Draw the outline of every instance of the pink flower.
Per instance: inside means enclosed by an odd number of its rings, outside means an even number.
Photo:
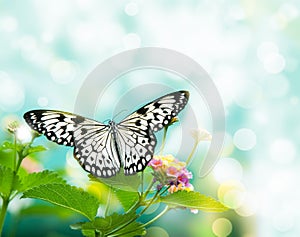
[[[192,173],[186,169],[186,163],[180,161],[176,159],[171,155],[167,155],[165,156],[156,156],[149,162],[149,166],[154,170],[153,174],[155,179],[158,183],[157,188],[158,190],[165,186],[165,187],[169,187],[168,190],[171,193],[183,190],[189,191],[193,190],[193,186],[189,183],[192,178]]]
[[[169,176],[173,177],[177,177],[179,173],[177,169],[175,167],[171,166],[172,167],[168,167],[166,171],[166,174]]]
[[[162,160],[153,159],[149,162],[148,166],[150,166],[155,170],[160,169],[158,168],[162,167],[163,163]]]

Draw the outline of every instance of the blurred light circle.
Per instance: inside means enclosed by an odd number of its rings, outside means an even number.
[[[0,71],[0,109],[7,112],[15,112],[19,110],[23,105],[24,103],[25,95],[23,87],[16,81],[9,78],[9,76],[5,73]]]
[[[214,176],[218,183],[223,183],[224,181],[233,180],[241,180],[242,178],[243,173],[243,169],[239,162],[236,160],[232,158],[224,158],[220,159],[214,168],[213,171]]]
[[[42,107],[46,107],[48,104],[48,98],[44,97],[39,97],[37,101],[38,105]]]
[[[17,139],[23,143],[28,143],[30,142],[32,138],[32,134],[31,130],[28,126],[22,125],[21,126],[17,128],[16,135]]]
[[[262,98],[262,90],[261,88],[256,82],[248,80],[244,80],[239,83],[238,90],[236,90],[234,97],[235,102],[241,107],[247,109],[253,108],[255,106],[259,103]]]
[[[140,47],[141,41],[140,37],[138,37],[140,36],[134,33],[130,33],[128,34],[123,38],[123,42],[126,49],[129,49],[136,48]]]
[[[258,202],[257,198],[252,194],[248,192],[245,192],[243,196],[242,204],[236,209],[235,210],[236,213],[241,216],[246,217],[251,216],[255,214],[257,210]]]
[[[296,6],[293,5],[289,3],[285,3],[280,6],[279,13],[278,13],[280,17],[284,19],[284,20],[288,22],[298,17],[299,15],[299,11]]]
[[[269,73],[274,74],[280,73],[285,67],[285,59],[281,54],[277,53],[274,53],[270,54],[265,57],[263,62],[265,70]]]
[[[127,15],[131,16],[135,16],[138,12],[138,6],[135,2],[132,2],[128,3],[125,7],[125,11]]]
[[[159,227],[151,227],[147,229],[147,235],[146,233],[145,237],[169,237],[169,235],[163,228]]]
[[[235,132],[233,139],[233,142],[236,147],[241,150],[251,150],[256,144],[256,135],[251,129],[243,128]]]
[[[232,137],[229,133],[225,133],[224,145],[222,151],[222,155],[223,157],[230,156],[232,153],[234,149],[234,146]]]
[[[287,78],[281,75],[277,75],[279,76],[273,76],[273,77],[266,80],[264,88],[264,91],[268,96],[276,98],[277,97],[281,97],[287,94],[289,89],[289,82]]]
[[[235,209],[239,208],[242,204],[244,200],[245,192],[240,190],[230,190],[226,192],[223,198],[223,201],[226,205],[227,206],[233,209]]]
[[[60,84],[66,84],[72,81],[75,77],[76,73],[76,69],[74,65],[71,62],[63,60],[57,60],[59,61],[55,61],[51,66],[50,70],[52,77],[52,79],[56,82]]]
[[[245,191],[245,189],[242,183],[238,181],[234,180],[229,180],[231,181],[226,181],[219,186],[218,191],[218,196],[219,200],[225,204],[227,206],[234,209],[239,207],[242,203]]]
[[[278,53],[278,47],[274,42],[268,41],[269,42],[264,42],[259,45],[257,49],[257,55],[259,59],[263,62],[267,56],[271,54]]]
[[[16,19],[17,18],[15,18],[11,16],[5,16],[7,17],[3,17],[0,21],[0,29],[1,29],[7,32],[13,32],[17,29],[18,25],[18,23]]]
[[[225,237],[229,235],[232,231],[232,225],[230,221],[228,219],[224,218],[218,218],[213,222],[212,229],[214,234],[219,237]]]
[[[282,164],[287,164],[293,162],[296,154],[296,149],[294,145],[290,140],[282,138],[275,140],[270,146],[269,151],[271,159],[275,162]]]

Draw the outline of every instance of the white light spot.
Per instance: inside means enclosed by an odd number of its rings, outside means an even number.
[[[75,77],[77,72],[75,66],[71,62],[63,60],[61,60],[54,62],[51,66],[50,70],[52,77],[52,79],[56,82],[60,84],[66,84],[71,82]]]
[[[241,129],[240,129],[236,132],[235,133],[233,138],[233,142],[236,147],[241,150],[251,150],[256,144],[256,135],[252,130],[244,128],[243,128]]]
[[[260,61],[264,62],[265,58],[269,55],[271,54],[278,53],[278,46],[273,42],[267,41],[269,42],[264,42],[259,45],[257,51],[257,55],[260,60]]]
[[[132,2],[128,3],[125,7],[125,11],[127,15],[131,16],[135,16],[138,12],[138,6],[135,2]]]
[[[271,159],[276,162],[280,164],[287,164],[293,162],[296,154],[296,150],[294,145],[290,140],[284,139],[276,139],[271,145],[269,150]]]
[[[241,180],[243,175],[243,169],[240,163],[236,160],[232,158],[221,158],[214,168],[213,171],[214,176],[218,183],[223,183],[224,181],[233,180]]]
[[[25,96],[23,87],[15,80],[10,79],[9,76],[5,73],[0,71],[0,108],[4,111],[11,112],[15,112],[19,110],[23,105]]]
[[[263,96],[262,90],[261,88],[256,82],[248,80],[243,80],[238,83],[238,89],[235,91],[234,100],[239,106],[243,108],[248,109],[255,107],[261,100]]]
[[[7,32],[13,32],[17,29],[18,25],[18,24],[17,20],[13,17],[9,16],[5,16],[7,17],[2,18],[0,22],[0,29]]]
[[[140,35],[138,35],[134,33],[130,33],[126,35],[123,39],[123,43],[126,49],[139,48],[141,44],[141,40],[139,36]]]
[[[158,237],[156,236],[163,237],[169,237],[169,235],[163,228],[154,226],[154,227],[147,228],[147,232],[145,236],[146,237]]]
[[[22,125],[17,129],[16,134],[16,136],[18,140],[22,143],[26,143],[30,142],[32,138],[32,134],[30,129],[28,129],[30,128],[24,125]]]
[[[236,209],[235,210],[237,214],[244,217],[251,216],[255,214],[257,210],[259,201],[257,200],[257,196],[251,193],[247,192],[245,192],[243,196],[242,205],[241,205]]]
[[[37,101],[38,105],[41,107],[46,107],[48,104],[48,98],[44,97],[39,97]]]
[[[280,73],[285,67],[285,59],[281,54],[277,53],[272,53],[265,57],[265,58],[263,62],[265,70],[269,73],[274,74]]]
[[[224,218],[219,218],[215,220],[212,226],[213,233],[217,236],[220,237],[225,237],[229,235],[231,233],[232,229],[232,225],[231,223],[228,219]]]

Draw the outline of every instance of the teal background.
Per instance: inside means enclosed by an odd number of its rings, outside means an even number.
[[[218,198],[235,210],[220,214],[200,213],[195,215],[186,210],[172,211],[155,223],[147,236],[222,236],[262,237],[275,236],[294,237],[299,235],[300,208],[299,175],[299,107],[299,52],[300,32],[299,1],[252,1],[248,0],[212,1],[98,1],[94,0],[56,1],[32,1],[0,1],[0,122],[3,130],[10,120],[22,120],[22,113],[34,108],[48,108],[72,111],[79,89],[89,72],[105,59],[125,50],[140,47],[152,46],[169,48],[185,54],[197,61],[208,72],[218,88],[223,100],[226,112],[226,137],[221,160],[211,173],[203,179],[197,178],[197,172],[209,144],[204,142],[200,146],[191,168],[194,174],[194,186],[198,191]],[[159,83],[171,85],[175,89],[184,88],[191,91],[190,107],[199,115],[199,124],[210,131],[212,127],[208,110],[196,90],[170,73],[147,70],[139,72],[132,72],[108,87],[97,109],[97,119],[102,121],[112,117],[121,92],[149,83]],[[72,216],[58,218],[53,215],[40,215],[26,216],[15,222],[15,215],[32,203],[25,200],[21,203],[13,202],[6,224],[6,233],[15,225],[17,236],[73,236],[81,236],[68,229],[68,225],[75,222]],[[66,169],[66,174],[72,184],[84,186],[87,179],[85,174],[73,158],[71,150],[48,142],[43,138],[39,138],[38,143],[46,145],[50,150],[40,155],[40,168],[55,169]],[[129,105],[118,119],[149,100],[140,96],[126,101]],[[168,152],[173,152],[180,129],[178,124],[169,138]],[[8,134],[1,131],[0,140],[8,139]],[[153,92],[153,98],[159,95],[163,92]]]

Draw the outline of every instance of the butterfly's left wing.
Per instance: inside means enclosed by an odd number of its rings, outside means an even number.
[[[133,174],[144,169],[153,156],[156,143],[156,139],[153,133],[161,129],[170,123],[173,118],[184,108],[188,101],[189,97],[189,91],[177,91],[161,97],[153,101],[142,107],[127,117],[117,125],[118,131],[117,141],[119,142],[121,152],[124,163],[124,170],[125,174]]]
[[[109,126],[98,122],[75,114],[62,111],[50,110],[32,110],[24,114],[24,118],[30,127],[40,133],[45,135],[49,140],[61,145],[74,147],[74,156],[86,171],[98,177],[109,177],[114,175],[120,170],[120,162],[116,153],[115,143],[112,137]]]

